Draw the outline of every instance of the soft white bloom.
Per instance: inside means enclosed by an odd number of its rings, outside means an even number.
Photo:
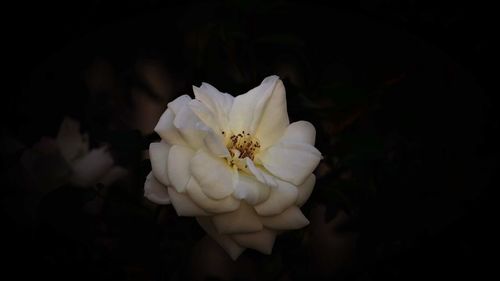
[[[115,165],[112,157],[106,147],[102,147],[93,149],[89,149],[88,135],[80,133],[80,124],[71,118],[65,117],[61,125],[55,140],[62,156],[69,165],[71,169],[69,181],[77,186],[88,187],[100,183],[105,186],[109,185],[126,174],[126,169]]]
[[[309,222],[300,209],[310,195],[315,183],[315,177],[312,173],[322,158],[321,153],[314,147],[315,129],[311,123],[304,121],[289,123],[284,86],[278,76],[269,76],[259,86],[242,95],[236,97],[220,92],[211,85],[204,83],[199,87],[193,87],[195,100],[184,94],[168,104],[168,109],[164,112],[155,128],[163,141],[151,144],[149,150],[152,169],[145,182],[145,197],[158,204],[172,204],[179,216],[195,216],[201,227],[235,259],[248,247],[267,254],[271,253],[276,233],[286,230],[303,228]]]
[[[13,139],[2,139],[2,143],[10,147],[4,147],[6,152],[24,149],[17,165],[9,169],[9,177],[22,189],[19,193],[15,193],[6,200],[6,211],[20,223],[34,223],[38,210],[39,204],[45,195],[68,183],[84,188],[91,187],[98,183],[106,187],[127,174],[127,170],[115,164],[109,151],[104,147],[90,149],[87,135],[80,132],[80,125],[76,120],[66,117],[63,121],[56,137],[43,137],[31,147],[25,147]],[[102,197],[97,197],[86,203],[85,210],[95,213],[100,207]],[[18,194],[23,196],[15,196]]]

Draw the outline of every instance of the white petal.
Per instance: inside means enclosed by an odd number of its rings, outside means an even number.
[[[69,117],[65,117],[60,126],[56,139],[57,143],[62,155],[66,161],[70,162],[83,154],[87,153],[89,144],[86,135],[82,135],[80,132],[80,126],[79,122]]]
[[[226,93],[221,92],[211,85],[207,83],[202,83],[201,87],[197,87],[193,86],[193,91],[196,99],[200,100],[202,102],[214,112],[219,111],[226,114],[229,114],[234,98],[230,95]]]
[[[203,140],[207,134],[209,128],[204,124],[201,121],[194,113],[188,105],[184,105],[175,116],[173,123],[175,127],[179,132],[182,137],[191,147],[195,148],[199,148],[203,146]]]
[[[212,219],[214,225],[218,232],[218,233],[225,234],[246,233],[259,231],[262,230],[262,224],[259,219],[253,208],[244,203],[242,203],[238,209],[233,212],[215,215]]]
[[[218,157],[229,157],[229,152],[226,146],[225,146],[223,138],[212,130],[210,130],[204,139],[204,144],[208,151],[209,151],[214,155]]]
[[[183,95],[176,98],[176,99],[168,103],[168,108],[170,108],[173,112],[175,115],[179,114],[180,110],[185,106],[189,103],[188,102],[192,100],[188,95]]]
[[[217,131],[221,131],[221,128],[217,119],[213,112],[205,105],[200,101],[198,100],[192,100],[189,102],[189,106],[192,112],[208,127],[212,129]]]
[[[206,148],[215,155],[219,157],[225,157],[229,156],[229,152],[226,147],[224,143],[224,137],[222,133],[225,129],[219,125],[219,123],[216,119],[213,112],[209,109],[202,103],[198,100],[192,100],[189,104],[191,109],[194,113],[209,129],[206,130],[206,135],[203,140]]]
[[[222,93],[212,86],[206,83],[202,83],[201,87],[199,88],[193,86],[193,91],[196,99],[200,100],[212,113],[216,121],[219,125],[219,129],[225,130],[229,130],[229,116],[231,108],[233,104],[234,97],[226,93]]]
[[[110,153],[109,153],[105,147],[100,148],[91,150],[88,154],[72,163],[73,174],[72,175],[71,182],[77,185],[84,186],[89,186],[97,183],[100,178],[102,177],[110,170],[114,163]]]
[[[274,216],[261,217],[262,223],[267,227],[271,229],[280,230],[284,230],[299,229],[309,224],[309,220],[306,218],[298,207],[294,205],[281,213],[281,214]]]
[[[176,116],[182,108],[186,106],[191,99],[188,95],[183,95],[168,103],[168,109],[163,113],[154,129],[154,131],[158,133],[162,139],[166,141],[169,145],[180,144],[186,144],[185,140],[182,137],[177,129],[174,125],[174,121]]]
[[[185,194],[177,192],[174,188],[167,187],[168,193],[171,202],[178,216],[207,216],[211,215],[211,214],[202,209],[198,206]]]
[[[168,194],[167,187],[163,185],[158,181],[155,178],[155,177],[151,171],[146,178],[145,184],[144,187],[144,196],[149,200],[157,204],[169,204],[170,202],[170,197]]]
[[[228,196],[220,200],[215,200],[208,197],[202,192],[201,188],[195,179],[192,176],[187,185],[186,190],[193,202],[205,210],[209,212],[216,213],[221,213],[230,212],[238,209],[240,205],[240,201],[236,199],[231,196]]]
[[[231,236],[235,242],[244,247],[253,249],[265,254],[271,254],[272,250],[275,240],[276,236],[276,232],[265,228],[261,231],[252,233],[236,234],[231,235]]]
[[[277,183],[274,177],[263,171],[259,168],[256,167],[254,163],[249,157],[245,158],[247,166],[251,173],[256,177],[258,181],[270,187],[277,187]]]
[[[168,178],[172,186],[179,192],[184,192],[186,186],[190,177],[191,177],[189,167],[191,159],[194,155],[194,151],[189,148],[185,146],[179,145],[175,145],[170,148],[168,155],[167,171]]]
[[[315,174],[311,174],[304,182],[303,184],[297,187],[298,189],[298,196],[296,202],[297,206],[302,206],[307,201],[311,194],[313,190],[316,180]]]
[[[269,198],[261,204],[254,206],[257,213],[262,216],[267,216],[276,215],[282,213],[286,209],[293,205],[296,201],[298,196],[298,191],[297,187],[285,181],[277,180],[278,186],[275,188],[271,188],[271,192]]]
[[[217,233],[210,219],[211,218],[197,217],[196,219],[202,228],[206,231],[208,235],[218,243],[230,256],[234,261],[238,258],[245,249],[232,240],[229,235],[224,235]]]
[[[192,159],[190,164],[191,172],[200,185],[204,193],[209,197],[213,199],[220,199],[232,194],[234,190],[233,185],[231,168],[226,164],[224,160],[214,157],[201,150],[199,150]]]
[[[313,171],[317,166],[322,157],[320,152],[313,146],[308,144],[280,142],[259,153],[258,157],[266,169],[274,175],[284,180],[292,183],[296,185],[302,184],[305,180]]]
[[[238,199],[245,201],[251,205],[255,205],[260,203],[264,201],[269,197],[270,191],[270,187],[260,182],[254,177],[249,176],[244,173],[240,172],[234,172],[238,174],[238,179],[235,185],[235,190],[233,196]]]
[[[170,146],[164,142],[157,142],[155,143],[151,143],[149,147],[149,154],[151,162],[152,171],[156,179],[165,186],[169,186],[170,184],[167,173],[168,156],[169,154]]]
[[[301,143],[309,144],[314,146],[315,143],[316,131],[314,127],[310,122],[304,121],[299,121],[291,124],[287,127],[283,135],[280,140],[284,142]]]
[[[261,119],[263,111],[275,87],[276,83],[279,79],[277,76],[271,76],[264,79],[260,85],[246,93],[235,98],[230,112],[230,118],[229,122],[231,130],[234,132],[240,132],[244,130],[254,134]]]
[[[256,130],[255,135],[259,140],[261,145],[261,149],[265,149],[277,141],[283,134],[289,124],[289,120],[287,110],[287,106],[284,86],[281,80],[277,80],[271,95],[262,113],[262,115]]]
[[[155,125],[154,131],[166,142],[171,145],[178,144],[184,145],[186,144],[179,132],[175,127],[173,123],[175,115],[172,109],[168,108],[161,116],[156,126]]]

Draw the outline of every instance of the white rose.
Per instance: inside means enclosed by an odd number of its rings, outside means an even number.
[[[278,76],[269,76],[259,86],[242,95],[236,97],[220,92],[211,85],[202,82],[201,88],[193,87],[195,100],[184,94],[170,103],[155,128],[163,141],[151,144],[149,150],[152,169],[145,182],[145,197],[158,204],[172,204],[179,216],[194,216],[203,229],[235,259],[248,247],[270,255],[277,233],[286,230],[302,228],[310,223],[298,207],[303,205],[311,194],[316,179],[312,173],[322,158],[321,153],[314,147],[315,129],[311,123],[302,120],[289,125],[284,85]]]

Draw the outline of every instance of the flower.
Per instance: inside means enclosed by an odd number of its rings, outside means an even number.
[[[21,153],[18,162],[14,160],[9,170],[9,181],[19,188],[19,192],[12,192],[5,209],[18,223],[31,225],[36,222],[36,218],[39,211],[40,204],[46,195],[67,184],[83,188],[90,188],[98,184],[102,185],[99,192],[126,176],[128,172],[125,168],[116,165],[110,153],[104,145],[98,148],[90,148],[87,135],[80,132],[80,122],[66,116],[62,122],[56,137],[43,136],[40,140],[31,147],[27,147],[10,137],[0,139],[7,153]],[[95,214],[101,206],[102,197],[98,196],[84,204],[84,211]]]
[[[310,195],[315,183],[315,177],[312,173],[322,158],[321,153],[314,147],[315,129],[311,123],[302,120],[289,124],[284,85],[276,75],[264,79],[260,85],[246,93],[235,97],[219,91],[208,83],[202,83],[201,87],[193,87],[195,99],[191,99],[188,95],[181,96],[169,103],[155,128],[162,140],[151,144],[149,148],[152,170],[145,181],[145,197],[158,204],[172,204],[179,216],[194,216],[202,228],[235,260],[247,247],[267,254],[271,253],[277,233],[285,230],[298,229],[306,226],[309,222],[300,209]]]
[[[42,188],[48,191],[59,187],[64,184],[69,183],[81,187],[91,187],[97,184],[108,186],[123,177],[127,174],[127,170],[115,164],[111,154],[105,145],[98,148],[90,149],[90,147],[87,134],[81,134],[79,122],[69,117],[65,117],[61,124],[56,138],[44,137],[31,148],[26,150],[21,157],[20,162],[23,167],[28,173],[34,177],[34,181]]]
[[[80,134],[80,124],[71,118],[65,117],[61,125],[57,135],[55,141],[62,156],[71,168],[71,172],[69,180],[72,184],[83,187],[89,187],[99,183],[107,186],[124,176],[128,172],[123,168],[116,165],[111,155],[106,146],[93,149],[89,149],[88,134]]]

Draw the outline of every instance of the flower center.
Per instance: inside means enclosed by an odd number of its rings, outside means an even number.
[[[254,161],[255,154],[259,152],[260,145],[259,140],[251,136],[250,133],[243,131],[237,134],[233,134],[229,136],[226,136],[226,132],[223,131],[222,133],[225,137],[226,141],[226,146],[230,152],[231,158],[236,160],[239,159],[244,159],[247,157]]]

